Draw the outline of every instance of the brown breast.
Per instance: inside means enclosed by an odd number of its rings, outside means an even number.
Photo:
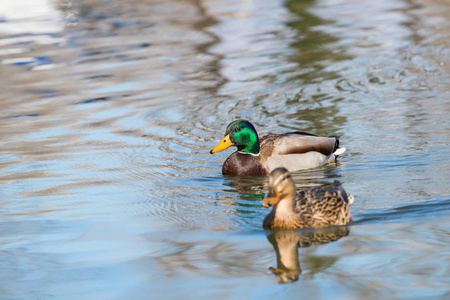
[[[257,156],[236,151],[231,155],[230,155],[223,165],[222,172],[223,175],[229,175],[252,176],[264,175],[268,174],[268,170],[262,166],[259,155]]]

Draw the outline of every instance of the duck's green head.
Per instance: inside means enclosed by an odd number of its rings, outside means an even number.
[[[256,155],[260,153],[260,147],[258,135],[253,125],[249,122],[245,120],[238,120],[230,123],[227,128],[224,137],[220,143],[210,151],[211,154],[222,151],[232,146],[236,146],[238,149],[238,151],[249,153]]]

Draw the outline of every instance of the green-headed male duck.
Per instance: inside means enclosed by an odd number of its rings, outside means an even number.
[[[281,167],[287,168],[291,172],[296,170],[313,168],[333,162],[337,156],[345,152],[345,147],[339,147],[339,137],[335,136],[325,137],[297,131],[283,134],[270,134],[263,137],[259,138],[254,126],[249,122],[245,120],[237,120],[230,123],[227,128],[224,137],[220,143],[210,151],[211,154],[222,151],[232,146],[237,146],[237,151],[230,155],[224,163],[222,169],[222,175],[236,175],[251,176],[266,175],[276,168]]]

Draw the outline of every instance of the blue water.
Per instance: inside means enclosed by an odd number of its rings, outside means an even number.
[[[31,3],[3,3],[0,12],[0,266],[0,296],[7,299],[46,299],[183,298],[258,299],[264,297],[282,297],[376,299],[449,297],[450,170],[449,37],[448,5],[437,1],[354,1],[350,0],[298,1],[63,1],[38,0]],[[267,177],[228,177],[221,175],[221,165],[231,151],[210,155],[208,151],[222,139],[227,124],[237,118],[249,119],[261,135],[299,130],[321,135],[339,135],[347,152],[339,157],[339,164],[293,173],[298,189],[323,186],[338,178],[355,198],[352,208],[353,222],[349,227],[321,231],[275,232],[261,230],[261,224],[268,210],[262,207],[262,197],[266,191]],[[275,276],[268,268],[284,268],[286,277]]]

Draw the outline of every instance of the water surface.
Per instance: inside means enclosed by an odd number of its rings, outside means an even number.
[[[296,297],[300,294],[310,298],[417,298],[449,296],[450,151],[449,7],[445,1],[364,1],[342,0],[300,1],[53,1],[41,0],[30,3],[3,3],[0,15],[0,143],[0,294],[6,298],[137,298],[162,297],[176,299],[187,297],[226,298]],[[294,173],[298,189],[329,184],[338,178],[356,198],[352,209],[354,221],[348,228],[280,233],[261,230],[261,223],[268,211],[261,206],[267,178],[222,177],[220,167],[231,151],[209,155],[209,151],[222,137],[227,124],[237,118],[249,119],[261,135],[296,130],[323,135],[340,135],[347,152],[339,158],[339,164]],[[288,269],[286,276],[274,275],[268,268]]]

